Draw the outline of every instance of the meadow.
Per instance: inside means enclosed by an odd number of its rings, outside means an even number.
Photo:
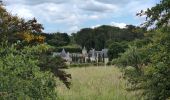
[[[71,80],[72,84],[70,89],[67,89],[62,83],[58,84],[57,90],[58,90],[59,99],[62,100],[138,100],[134,92],[128,92],[124,89],[126,89],[126,81],[122,78],[122,74],[120,70],[117,68],[113,66],[107,67],[95,67],[91,66],[93,67],[73,68],[67,69],[66,71],[72,75],[72,79]]]

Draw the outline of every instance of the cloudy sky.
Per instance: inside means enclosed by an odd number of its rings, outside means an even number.
[[[122,28],[127,24],[140,25],[140,23],[144,21],[144,18],[140,18],[136,16],[136,13],[143,9],[154,6],[157,3],[159,3],[159,0],[3,0],[4,3],[8,11],[15,15],[17,15],[28,20],[34,17],[41,23],[42,23],[45,29],[44,32],[57,32],[57,31],[70,33],[75,32],[82,28],[89,27],[93,28],[104,24],[107,25],[112,25],[117,26]]]

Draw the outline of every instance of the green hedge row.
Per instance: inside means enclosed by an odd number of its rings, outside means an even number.
[[[72,67],[83,67],[96,66],[102,66],[106,65],[102,62],[98,62],[100,63],[73,63],[69,66]]]

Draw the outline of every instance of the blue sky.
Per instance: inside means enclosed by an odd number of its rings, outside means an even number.
[[[104,24],[105,25],[110,25],[117,26],[123,28],[124,26],[128,24],[139,25],[146,19],[143,17],[137,17],[135,14],[141,10],[144,10],[151,7],[160,2],[160,0],[3,0],[4,3],[8,11],[14,15],[17,15],[28,20],[34,17],[41,23],[42,23],[45,29],[44,32],[66,32],[70,34],[79,30],[86,27],[93,28]]]

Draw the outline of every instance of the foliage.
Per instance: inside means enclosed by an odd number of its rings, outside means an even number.
[[[131,85],[131,90],[141,90],[143,95],[145,96],[145,99],[152,100],[164,100],[169,98],[170,97],[169,84],[170,86],[169,80],[170,82],[169,74],[170,72],[169,67],[170,61],[169,63],[170,57],[170,35],[168,30],[168,32],[161,29],[161,30],[154,31],[156,32],[152,39],[152,42],[145,46],[144,47],[127,50],[121,57],[113,61],[116,63],[126,66],[132,66],[133,68],[125,70],[125,77],[128,79],[132,86]]]
[[[131,87],[130,90],[135,90],[135,91],[139,90],[146,100],[166,100],[170,98],[170,72],[169,68],[170,62],[170,35],[169,18],[170,12],[169,14],[170,4],[170,0],[161,0],[160,4],[158,4],[155,6],[151,8],[149,8],[145,11],[141,11],[141,13],[136,14],[140,16],[146,15],[147,16],[145,25],[147,27],[156,25],[156,30],[153,30],[154,34],[148,34],[152,36],[143,40],[135,41],[134,43],[137,49],[131,50],[128,49],[120,58],[114,60],[114,63],[118,63],[125,66],[129,66],[131,67],[126,67],[124,73],[125,77],[129,82]],[[132,58],[141,58],[137,60],[132,62]]]
[[[79,47],[71,48],[73,47],[59,47],[55,49],[55,51],[60,52],[61,52],[64,48],[66,52],[73,53],[81,53],[82,51],[83,50]]]
[[[55,89],[56,85],[56,81],[54,77],[50,72],[47,71],[43,72],[39,70],[41,69],[37,66],[38,64],[38,62],[35,58],[34,60],[34,56],[29,54],[29,49],[25,50],[27,51],[21,50],[17,50],[13,47],[7,47],[5,48],[1,48],[0,51],[0,57],[1,55],[0,62],[0,99],[3,100],[25,99],[53,99],[55,100],[57,96],[56,93]]]
[[[0,42],[4,42],[10,38],[11,38],[12,35],[13,37],[13,33],[17,27],[19,22],[19,18],[16,16],[10,16],[12,15],[8,13],[5,8],[1,5],[0,6],[0,25],[1,29],[0,27],[0,33],[1,37],[0,38]]]
[[[145,85],[143,87],[147,90],[143,93],[145,93],[148,99],[152,99],[163,100],[168,99],[170,96],[170,90],[169,92],[170,86],[170,79],[169,75],[170,71],[169,69],[170,61],[169,63],[170,57],[170,35],[169,33],[170,31],[166,32],[162,31],[158,31],[156,35],[153,39],[154,43],[149,47],[153,49],[149,49],[153,52],[150,54],[151,64],[148,64],[148,67],[144,70],[144,74],[145,73],[143,77],[148,77],[142,82],[141,83]],[[160,88],[157,88],[158,87]]]
[[[109,46],[108,55],[110,60],[112,60],[114,58],[118,58],[120,53],[123,53],[127,47],[127,45],[122,42],[123,43],[114,42]]]
[[[45,37],[40,35],[35,35],[31,33],[26,32],[24,33],[20,34],[22,33],[18,34],[17,35],[18,39],[20,39],[20,40],[29,44],[42,43],[44,43],[45,39]]]
[[[37,22],[38,21],[34,18],[31,20],[26,21],[23,19],[19,18],[16,16],[14,16],[7,12],[5,8],[4,9],[3,5],[0,5],[0,33],[1,35],[0,40],[1,44],[3,41],[3,43],[7,41],[12,44],[12,43],[16,42],[19,38],[18,39],[18,34],[21,35],[22,33],[23,37],[25,35],[29,36],[27,35],[32,35],[34,33],[41,33],[43,29],[43,26]],[[36,36],[36,39],[33,40],[38,40],[35,42],[43,42],[43,40],[42,36]],[[25,38],[21,38],[24,40],[25,40]],[[30,34],[25,34],[25,33],[29,33]]]
[[[67,33],[61,33],[57,32],[59,33],[53,33],[49,34],[43,33],[41,35],[46,37],[45,42],[46,42],[50,45],[55,46],[55,47],[68,45],[70,42],[70,38]]]
[[[155,4],[157,5],[151,8],[149,8],[145,11],[142,10],[141,12],[137,14],[137,15],[141,16],[146,15],[146,22],[144,24],[146,27],[154,25],[156,25],[157,29],[158,28],[164,27],[169,25],[170,11],[169,13],[170,7],[170,0],[161,0],[159,4]]]
[[[42,25],[38,23],[36,19],[34,18],[31,20],[26,21],[23,19],[16,17],[18,16],[13,16],[9,13],[6,10],[3,6],[4,5],[0,5],[0,36],[1,34],[0,41],[0,54],[0,99],[3,100],[26,100],[33,100],[31,99],[40,100],[44,100],[42,99],[48,100],[50,99],[55,100],[57,99],[56,86],[56,77],[58,77],[65,83],[68,88],[70,84],[67,79],[68,77],[70,78],[71,76],[61,69],[66,68],[64,61],[60,58],[51,57],[51,56],[47,54],[50,54],[51,46],[45,44],[41,44],[44,42],[45,38],[44,36],[38,34],[41,33],[43,29]]]
[[[93,62],[95,63],[73,63],[69,66],[72,68],[73,67],[85,67],[98,66],[102,66],[106,65],[102,62],[98,62],[100,63]]]
[[[64,82],[63,83],[67,86],[65,87],[70,88],[70,84],[71,84],[69,80],[67,79],[71,79],[71,74],[67,74],[63,69],[67,69],[68,67],[67,65],[66,67],[65,61],[59,57],[53,57],[46,52],[47,53],[42,53],[39,58],[39,63],[40,61],[39,65],[42,71],[49,71],[53,73],[57,78],[58,76],[60,80]]]
[[[74,63],[70,65],[71,68],[78,67],[88,67],[92,65],[91,63]]]
[[[74,40],[75,38],[76,43],[82,46],[83,48],[84,46],[89,50],[92,48],[94,48],[94,34],[93,30],[89,28],[85,28],[85,29],[80,30],[82,31],[76,32],[78,33],[73,36],[75,36]]]
[[[126,50],[127,51],[122,54],[121,55],[118,59],[113,60],[113,63],[116,64],[126,67],[124,66],[132,66],[136,67],[137,70],[139,68],[139,64],[141,64],[141,57],[140,53],[137,49],[136,47],[130,47]]]
[[[145,29],[143,28],[138,27],[131,25],[130,25],[123,29],[121,29],[117,27],[105,25],[103,25],[101,26],[93,29],[89,28],[86,28],[82,29],[76,33],[74,35],[73,33],[74,40],[75,38],[76,43],[83,47],[85,46],[89,51],[90,49],[95,48],[96,50],[100,50],[109,46],[110,44],[107,43],[114,42],[127,41],[131,41],[137,38],[143,38],[143,34],[145,31]]]
[[[39,44],[41,45],[33,46],[31,47],[33,48],[28,47],[24,47],[23,51],[29,53],[29,54],[34,56],[38,61],[38,65],[40,68],[40,70],[44,72],[49,71],[51,72],[58,78],[62,81],[63,81],[63,82],[66,86],[67,87],[69,88],[70,84],[71,84],[69,80],[71,77],[71,75],[66,73],[63,69],[67,69],[68,67],[67,65],[66,67],[65,61],[59,57],[52,57],[51,50],[51,46],[44,44]],[[28,52],[29,51],[31,52]]]

